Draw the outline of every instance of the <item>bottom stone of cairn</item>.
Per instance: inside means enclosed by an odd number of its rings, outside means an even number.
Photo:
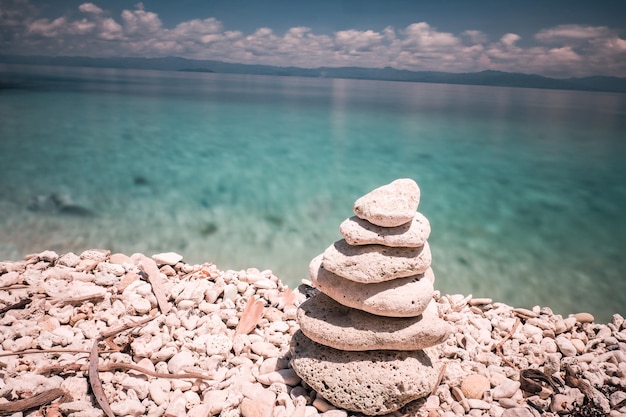
[[[298,330],[292,340],[291,365],[298,375],[306,375],[306,382],[325,399],[338,407],[369,415],[380,415],[393,412],[412,401],[428,395],[433,389],[438,377],[438,370],[425,350],[409,351],[377,350],[373,351],[358,351],[352,352],[339,350],[322,345],[312,341]]]

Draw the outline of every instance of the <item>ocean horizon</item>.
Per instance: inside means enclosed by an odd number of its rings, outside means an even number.
[[[282,281],[294,287],[308,277],[308,262],[341,237],[338,225],[352,214],[352,204],[358,197],[397,178],[413,178],[422,189],[419,210],[430,220],[435,288],[446,294],[471,294],[520,307],[549,306],[559,315],[587,311],[604,323],[615,313],[626,315],[626,222],[623,218],[626,196],[626,94],[399,82],[139,70],[0,65],[0,260],[20,260],[25,254],[51,250],[61,253],[97,248],[126,253],[179,252],[188,263],[214,262],[220,269],[270,268]]]

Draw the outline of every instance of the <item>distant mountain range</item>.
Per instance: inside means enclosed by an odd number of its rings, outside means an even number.
[[[17,64],[135,69],[248,74],[307,77],[339,78],[396,81],[493,86],[594,91],[626,93],[626,78],[602,76],[560,79],[529,74],[513,73],[489,70],[472,73],[458,73],[398,70],[390,67],[380,68],[346,67],[322,67],[309,69],[296,67],[280,67],[276,66],[240,64],[209,60],[196,60],[174,57],[152,58],[133,58],[129,57],[109,58],[0,55],[0,63]]]

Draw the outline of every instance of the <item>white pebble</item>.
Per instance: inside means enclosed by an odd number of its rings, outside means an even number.
[[[569,339],[564,336],[560,335],[555,340],[558,348],[562,354],[566,357],[571,357],[575,356],[577,352],[575,347]]]
[[[185,391],[184,395],[186,402],[186,408],[189,409],[201,403],[201,399],[199,395],[196,392],[192,391]]]
[[[505,378],[502,382],[491,390],[492,397],[495,401],[503,398],[511,398],[517,392],[520,387],[520,382]]]
[[[228,284],[224,289],[223,295],[223,299],[225,300],[229,300],[234,301],[238,295],[238,291],[236,285],[230,284]]]
[[[196,361],[192,352],[188,351],[182,351],[177,353],[169,359],[168,364],[168,369],[171,374],[176,374],[184,372],[185,368],[194,366],[195,362]]]
[[[275,289],[277,288],[277,284],[271,280],[269,279],[264,278],[256,281],[252,284],[255,288],[260,289]]]
[[[186,401],[185,397],[181,392],[177,391],[171,396],[170,401],[165,411],[164,416],[167,417],[178,417],[186,415]]]
[[[174,252],[168,252],[162,253],[152,255],[152,259],[159,265],[174,265],[182,260],[183,256],[178,254]]]
[[[126,376],[121,382],[121,386],[126,389],[130,389],[134,390],[138,398],[142,400],[148,396],[150,389],[150,383],[143,379],[137,378],[130,376]]]
[[[141,416],[145,414],[145,406],[139,401],[135,399],[128,399],[110,404],[111,409],[115,414],[125,416]]]
[[[300,377],[296,374],[294,370],[290,368],[275,371],[260,375],[257,378],[258,381],[265,385],[270,385],[274,383],[279,383],[291,386],[297,386],[301,381]]]
[[[479,409],[486,410],[490,409],[490,404],[487,402],[482,400],[476,399],[467,399],[468,404],[471,409]]]
[[[266,358],[279,356],[280,352],[278,348],[271,343],[259,341],[259,342],[252,343],[251,348],[253,352]]]

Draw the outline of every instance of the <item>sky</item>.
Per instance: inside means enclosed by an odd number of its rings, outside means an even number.
[[[314,0],[146,0],[142,2],[118,0],[0,0],[0,54],[111,57],[156,57],[173,56],[240,63],[313,68],[323,66],[391,67],[416,71],[472,72],[487,70],[530,73],[560,78],[596,75],[626,76],[626,0],[496,0]]]

